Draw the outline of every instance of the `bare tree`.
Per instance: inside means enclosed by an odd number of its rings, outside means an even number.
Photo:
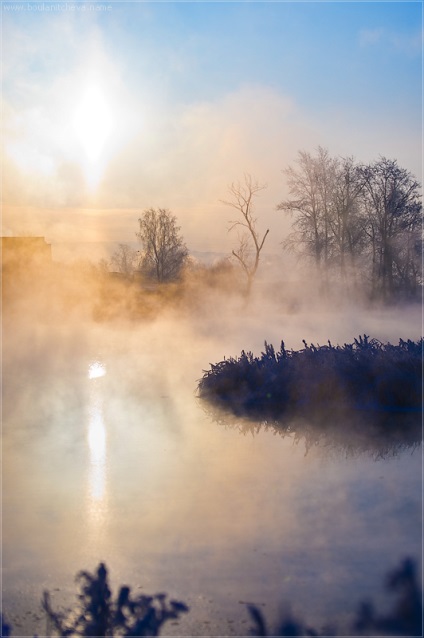
[[[357,166],[352,158],[333,158],[325,148],[318,147],[315,156],[301,150],[298,155],[297,167],[289,167],[284,172],[287,177],[291,197],[278,205],[276,210],[285,210],[294,216],[292,231],[283,243],[284,248],[302,253],[313,259],[315,267],[321,275],[323,290],[327,290],[329,277],[337,273],[347,287],[351,281],[356,286],[356,267],[359,257],[363,252],[366,241],[365,229],[366,221],[363,209],[363,197],[364,181]]]
[[[399,167],[396,160],[390,160],[382,157],[371,165],[362,165],[359,169],[364,185],[364,204],[367,222],[366,230],[371,247],[372,261],[372,294],[388,298],[400,290],[413,292],[421,281],[420,264],[420,256],[422,232],[422,205],[419,190],[420,186],[411,173]]]
[[[176,218],[170,211],[163,209],[156,210],[152,208],[145,211],[139,221],[140,230],[136,234],[142,243],[144,252],[141,261],[142,270],[150,277],[154,278],[160,283],[176,279],[180,274],[188,256],[188,251],[183,241]]]
[[[366,222],[362,204],[362,193],[364,184],[358,168],[352,157],[336,159],[334,166],[334,186],[332,192],[332,204],[330,208],[331,212],[328,219],[331,242],[331,260],[333,265],[339,266],[342,279],[346,280],[347,270],[354,275],[357,259],[364,249],[366,238],[365,230]]]
[[[117,248],[113,254],[110,263],[115,272],[119,272],[127,278],[131,278],[136,268],[138,255],[136,251],[127,244],[118,244]]]
[[[244,271],[247,279],[246,296],[250,294],[253,281],[259,265],[260,255],[269,232],[268,228],[261,239],[257,226],[257,219],[253,217],[254,203],[254,198],[263,190],[267,188],[266,184],[260,184],[248,174],[244,174],[244,185],[239,182],[232,183],[228,190],[231,196],[231,201],[220,200],[225,204],[235,209],[241,213],[241,219],[230,221],[229,232],[234,229],[243,230],[238,235],[238,247],[232,253]]]
[[[304,151],[298,151],[297,168],[289,167],[284,172],[287,177],[291,198],[282,202],[277,206],[277,210],[283,210],[295,215],[292,232],[284,243],[285,247],[290,249],[302,247],[304,253],[312,257],[318,270],[327,265],[331,251],[331,239],[330,218],[332,214],[332,202],[335,185],[335,179],[336,161],[330,157],[328,151],[319,146],[315,157]]]

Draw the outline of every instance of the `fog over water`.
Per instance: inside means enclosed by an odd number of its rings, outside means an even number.
[[[295,309],[274,297],[271,301],[258,294],[247,307],[241,297],[219,295],[163,308],[153,319],[93,321],[87,313],[42,310],[33,315],[25,304],[13,306],[3,319],[3,608],[19,635],[43,634],[45,626],[38,607],[43,589],[48,588],[57,604],[69,602],[74,589],[73,578],[78,569],[93,570],[102,559],[109,566],[113,588],[125,583],[148,594],[163,590],[189,604],[192,610],[178,623],[167,626],[170,635],[243,635],[250,625],[245,602],[261,603],[268,618],[275,618],[283,601],[291,603],[293,611],[317,627],[329,618],[347,626],[360,600],[370,595],[379,602],[384,573],[406,555],[421,557],[421,449],[409,449],[383,458],[367,453],[318,447],[307,449],[304,440],[263,430],[254,436],[216,422],[196,397],[197,382],[209,365],[245,350],[260,354],[265,340],[278,347],[283,338],[288,348],[301,349],[303,340],[319,344],[352,342],[360,333],[390,342],[421,337],[421,306],[364,309],[354,304],[301,300]]]
[[[106,563],[114,595],[123,584],[146,594],[165,592],[191,609],[164,629],[172,636],[241,636],[250,633],[249,602],[259,606],[270,628],[286,603],[297,618],[324,633],[328,621],[348,636],[359,602],[370,597],[381,612],[390,605],[383,587],[384,576],[407,556],[422,564],[422,444],[420,427],[402,428],[420,414],[408,412],[410,395],[418,402],[417,355],[400,370],[395,348],[392,367],[378,367],[378,396],[406,410],[376,428],[372,391],[354,397],[352,415],[328,414],[329,426],[317,412],[287,417],[283,429],[271,421],[245,421],[200,399],[197,385],[211,365],[248,351],[260,357],[265,343],[298,351],[307,344],[344,344],[364,335],[392,344],[422,338],[422,303],[406,303],[422,295],[421,241],[422,109],[422,4],[418,2],[174,1],[0,1],[2,48],[2,257],[1,281],[2,307],[2,610],[14,636],[44,636],[47,630],[40,604],[44,589],[50,591],[54,610],[74,604],[78,570],[94,573],[100,561]],[[346,407],[352,386],[360,394],[366,383],[360,373],[340,383],[330,356],[329,375],[291,375],[296,410],[329,397]],[[148,240],[154,215],[164,222],[166,264]],[[265,403],[277,405],[279,394],[263,384]],[[300,392],[311,378],[314,393]],[[384,306],[369,299],[397,300]]]

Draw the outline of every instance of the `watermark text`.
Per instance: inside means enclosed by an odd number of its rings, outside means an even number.
[[[112,11],[112,4],[106,3],[82,2],[84,3],[74,2],[31,2],[27,3],[1,3],[2,10],[6,12],[18,12],[22,11],[29,12],[66,12],[93,13],[108,12]]]

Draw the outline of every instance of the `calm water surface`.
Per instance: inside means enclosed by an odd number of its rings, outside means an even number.
[[[293,612],[319,628],[329,617],[346,629],[360,600],[371,596],[381,606],[383,575],[407,554],[421,560],[422,452],[411,448],[380,458],[373,450],[361,452],[331,445],[307,447],[304,441],[262,430],[254,435],[216,423],[195,397],[196,382],[208,364],[238,353],[243,348],[260,350],[264,337],[278,344],[283,335],[281,322],[270,328],[252,330],[252,325],[209,333],[207,327],[169,319],[151,325],[110,327],[87,325],[21,327],[4,347],[3,477],[3,607],[17,635],[43,635],[45,625],[38,605],[43,589],[49,589],[57,606],[71,602],[74,592],[73,577],[79,569],[94,570],[100,560],[107,562],[113,587],[126,583],[147,593],[163,591],[188,603],[192,610],[176,624],[167,624],[168,635],[244,635],[250,625],[245,602],[260,604],[270,621],[276,617],[283,602],[290,602]],[[352,340],[354,334],[343,334],[339,325],[340,339]],[[322,343],[330,336],[322,323]]]

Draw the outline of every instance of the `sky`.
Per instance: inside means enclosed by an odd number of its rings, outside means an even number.
[[[270,228],[268,251],[281,251],[281,242],[289,230],[289,219],[275,207],[289,194],[283,170],[293,165],[300,149],[313,153],[320,144],[335,156],[354,156],[358,161],[371,162],[382,156],[392,158],[422,181],[422,2],[123,2],[102,0],[95,2],[2,2],[2,235],[39,234],[51,242],[134,242],[141,211],[151,207],[167,208],[177,216],[187,247],[194,251],[230,251],[237,238],[227,231],[235,212],[223,204],[230,183],[241,181],[247,172],[267,187],[255,203],[259,231]]]

